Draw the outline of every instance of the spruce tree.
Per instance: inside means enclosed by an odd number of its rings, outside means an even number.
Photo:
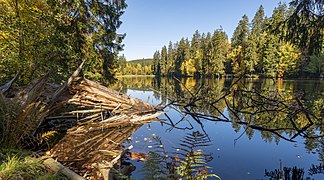
[[[196,70],[195,73],[195,75],[199,76],[201,72],[202,66],[202,62],[201,64],[202,58],[202,53],[200,45],[201,41],[201,35],[197,29],[193,35],[191,43],[191,48],[190,46],[191,52],[191,58],[193,61],[194,66]]]
[[[168,46],[167,53],[167,57],[168,61],[167,66],[167,75],[170,76],[172,75],[174,71],[173,68],[174,70],[175,55],[175,51],[173,45],[174,44],[170,41]]]
[[[167,61],[168,57],[167,59],[167,50],[166,46],[163,46],[161,52],[161,74],[162,76],[166,76],[167,74],[167,67],[168,69],[167,64],[168,62]]]
[[[231,42],[231,43],[233,50],[230,57],[231,57],[232,61],[233,71],[235,74],[240,74],[246,72],[245,56],[247,44],[248,36],[250,32],[249,31],[249,20],[247,16],[245,15],[244,14],[242,18],[239,22],[238,25],[235,30],[232,37]]]
[[[263,6],[261,5],[252,20],[251,27],[251,33],[249,34],[246,46],[245,61],[246,69],[247,73],[251,74],[256,72],[256,68],[260,61],[261,57],[261,52],[263,44],[263,37],[265,27],[265,23],[264,10]]]
[[[153,69],[154,75],[159,76],[161,76],[161,56],[159,51],[156,51],[153,56]]]
[[[174,68],[176,77],[177,76],[181,76],[182,72],[181,71],[181,66],[185,59],[186,45],[185,39],[183,37],[179,42],[178,46],[177,47],[175,58],[175,63]]]
[[[211,55],[212,53],[211,62],[211,75],[219,77],[220,75],[224,74],[225,65],[224,65],[226,61],[227,55],[229,51],[230,45],[228,41],[228,38],[226,34],[223,30],[224,29],[219,29],[215,31],[214,31],[211,42]]]

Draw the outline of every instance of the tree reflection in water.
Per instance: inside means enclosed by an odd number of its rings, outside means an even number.
[[[180,119],[172,119],[166,114],[163,124],[168,124],[170,128],[185,129],[193,129],[192,121],[196,121],[201,127],[201,130],[208,136],[204,129],[204,121],[227,122],[231,123],[236,132],[239,132],[242,128],[249,139],[253,137],[255,130],[260,131],[263,139],[268,142],[275,141],[277,144],[282,139],[293,142],[299,137],[303,137],[306,149],[310,152],[317,152],[320,161],[323,165],[324,159],[323,152],[323,142],[324,92],[323,94],[324,84],[319,81],[306,81],[299,83],[291,81],[285,81],[273,79],[260,79],[256,80],[246,79],[202,79],[196,80],[192,78],[181,79],[171,78],[154,79],[152,78],[122,78],[116,86],[124,92],[128,89],[149,90],[154,92],[154,98],[161,100],[161,107],[167,106],[181,114]],[[188,125],[182,125],[184,121]]]

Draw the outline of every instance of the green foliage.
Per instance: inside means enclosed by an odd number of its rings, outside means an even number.
[[[149,159],[146,161],[145,162],[141,170],[139,171],[143,174],[143,178],[149,180],[161,179],[162,180],[164,179],[167,180],[167,175],[165,175],[166,171],[165,173],[166,169],[163,166],[161,162],[164,161],[160,154],[159,154],[155,152],[149,152]]]
[[[229,53],[230,47],[226,33],[222,29],[214,30],[214,33],[200,34],[197,30],[194,34],[191,40],[183,38],[178,42],[174,44],[170,42],[167,49],[166,45],[162,47],[161,53],[158,51],[154,53],[153,59],[154,63],[153,64],[154,74],[160,76],[220,76],[225,73],[224,68],[225,70],[224,64],[227,59],[227,54]]]
[[[296,37],[296,41],[286,41],[285,37],[289,36],[291,28],[284,23],[291,20],[293,12],[302,11],[300,7],[292,6],[287,7],[286,3],[279,3],[277,7],[273,10],[273,15],[269,18],[265,17],[264,9],[261,5],[250,23],[247,15],[244,15],[238,24],[231,39],[231,45],[228,41],[228,37],[222,29],[218,29],[212,34],[209,32],[200,34],[198,30],[193,34],[190,42],[184,38],[173,44],[170,41],[167,51],[167,55],[165,55],[166,49],[165,45],[160,52],[154,54],[154,74],[160,76],[201,76],[218,77],[225,74],[233,74],[237,75],[256,74],[264,76],[279,77],[302,75],[305,70],[309,73],[314,73],[314,67],[317,61],[313,58],[312,63],[308,63],[305,48],[300,49],[299,37]],[[311,35],[315,44],[314,37],[322,38],[321,34],[316,33]],[[314,30],[307,30],[308,25],[303,29],[298,29],[306,33]],[[316,3],[308,7],[314,7]],[[307,63],[309,67],[305,69]],[[303,22],[298,23],[302,26]],[[323,34],[323,28],[320,32]],[[321,2],[316,5],[320,6]]]
[[[266,76],[275,77],[282,77],[286,75],[292,74],[296,74],[299,69],[296,67],[301,66],[300,61],[301,56],[299,51],[296,46],[288,42],[282,40],[282,34],[286,34],[287,28],[285,27],[281,27],[282,33],[275,33],[270,29],[273,27],[278,27],[283,23],[290,13],[290,9],[287,9],[286,4],[279,4],[274,10],[272,16],[268,22],[269,29],[265,32],[263,49],[262,52],[263,55],[260,64],[261,64],[260,68],[261,73]]]
[[[118,66],[117,70],[116,75],[152,75],[153,71],[152,72],[153,60],[151,59],[139,59],[130,61],[126,61],[126,59],[124,55],[122,55],[121,57],[120,55],[118,62]]]
[[[292,0],[290,4],[294,7],[293,13],[289,17],[286,21],[286,25],[288,26],[288,30],[285,38],[294,44],[298,45],[299,48],[303,50],[305,56],[316,55],[320,54],[323,48],[324,32],[324,20],[323,11],[324,1],[320,0]]]
[[[232,37],[231,42],[232,47],[235,48],[239,46],[242,46],[243,49],[246,48],[246,42],[250,31],[249,28],[249,20],[247,16],[245,15],[243,15],[241,20],[239,21],[238,25],[235,30]]]
[[[262,68],[264,75],[272,77],[275,77],[276,75],[276,71],[277,69],[275,68],[276,64],[276,61],[280,60],[279,59],[278,53],[279,43],[278,37],[274,36],[276,35],[268,35],[265,40],[265,42],[263,52],[262,64]]]
[[[316,75],[317,77],[321,75],[322,74],[324,74],[324,54],[319,54],[321,55],[314,55],[310,57],[310,59],[309,63],[306,68],[306,71],[311,74]]]
[[[266,20],[264,14],[264,9],[262,5],[261,5],[252,20],[251,26],[251,32],[248,36],[246,51],[245,57],[246,61],[246,67],[247,73],[254,73],[258,71],[257,67],[260,62],[261,62],[262,56],[261,56],[264,43],[264,39],[265,27]]]
[[[48,172],[47,170],[40,159],[36,159],[32,157],[32,154],[23,151],[17,150],[2,149],[0,154],[3,153],[5,157],[5,158],[1,160],[3,161],[0,165],[0,178],[3,179],[37,179],[41,180],[50,179],[67,179],[63,177],[53,173]]]
[[[62,1],[58,0],[44,1],[12,0],[14,1],[4,0],[0,2],[0,45],[1,49],[0,54],[0,68],[4,70],[0,74],[1,80],[6,80],[15,74],[20,70],[22,77],[22,83],[26,83],[46,72],[51,70],[53,81],[60,82],[72,73],[75,69],[84,59],[88,59],[85,76],[90,77],[98,76],[102,79],[111,77],[114,73],[116,66],[117,54],[122,48],[120,43],[124,36],[116,33],[121,23],[119,19],[126,7],[124,0],[110,1],[112,0],[96,1],[93,0],[89,1],[80,0],[74,1]]]
[[[144,65],[148,66],[153,65],[153,59],[147,58],[142,58],[144,59],[139,59],[127,61],[127,63],[132,64],[141,64],[142,66],[146,66]]]
[[[287,72],[288,72],[292,73],[296,71],[297,63],[298,58],[299,60],[300,54],[300,53],[297,48],[292,45],[289,43],[283,43],[279,48],[279,62],[276,63],[276,69],[278,70],[277,75],[279,77],[283,77],[283,75]]]
[[[167,50],[166,46],[163,46],[161,52],[161,74],[164,76],[166,76],[168,72],[168,61]]]
[[[159,76],[161,75],[161,61],[160,52],[158,51],[156,51],[153,56],[153,74]]]

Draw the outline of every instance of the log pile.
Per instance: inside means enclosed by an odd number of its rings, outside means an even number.
[[[80,174],[97,179],[106,179],[109,171],[113,166],[116,161],[121,155],[124,150],[122,143],[136,131],[142,124],[154,121],[158,121],[157,117],[164,112],[157,112],[154,106],[136,99],[130,97],[108,88],[90,80],[77,78],[71,85],[67,92],[63,94],[60,101],[65,101],[67,104],[76,106],[80,108],[79,110],[74,110],[62,113],[60,116],[47,118],[48,121],[67,118],[72,115],[77,119],[77,124],[71,128],[68,129],[64,138],[51,149],[48,154]]]
[[[67,135],[50,150],[50,155],[67,165],[76,168],[81,172],[90,174],[97,178],[101,177],[98,173],[98,167],[112,167],[111,162],[115,162],[117,157],[119,157],[123,149],[121,144],[144,123],[150,122],[156,120],[158,116],[162,114],[161,109],[103,86],[96,82],[80,77],[79,76],[84,62],[80,66],[63,85],[55,85],[47,82],[49,73],[36,80],[26,87],[12,88],[14,81],[18,78],[18,74],[13,79],[3,86],[0,87],[0,105],[5,109],[9,109],[13,106],[20,107],[17,111],[10,113],[16,115],[11,119],[4,120],[4,129],[17,129],[17,131],[12,133],[20,137],[13,139],[0,139],[0,144],[10,142],[13,144],[20,144],[33,137],[44,130],[52,130],[65,131]],[[2,137],[9,137],[3,130]],[[11,128],[10,124],[18,128]]]
[[[135,125],[131,126],[127,126],[120,128],[116,127],[107,129],[103,131],[99,131],[84,133],[76,133],[68,134],[57,144],[52,148],[48,154],[63,164],[79,174],[88,178],[97,179],[107,179],[108,172],[116,163],[120,163],[119,160],[122,155],[125,148],[123,147],[122,143],[130,137],[141,125]]]

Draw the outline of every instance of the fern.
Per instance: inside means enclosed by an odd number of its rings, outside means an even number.
[[[154,145],[154,151],[149,151],[149,159],[145,162],[141,171],[146,179],[206,179],[209,177],[214,177],[220,179],[220,177],[214,174],[209,174],[208,171],[209,168],[206,164],[212,159],[210,154],[205,153],[199,148],[202,148],[210,145],[210,141],[207,136],[197,131],[187,135],[181,141],[180,146],[176,152],[170,153],[166,152],[160,137],[152,136],[156,143]],[[174,156],[170,156],[171,153]]]
[[[143,174],[144,178],[149,180],[152,179],[171,179],[167,176],[170,176],[170,171],[168,170],[168,166],[170,159],[170,158],[165,150],[162,142],[160,137],[153,135],[153,138],[155,142],[155,144],[153,144],[154,150],[155,151],[151,151],[148,153],[149,157],[145,163],[144,162],[143,168],[139,171]]]
[[[215,177],[219,179],[220,179],[220,177],[214,174],[210,174],[208,173],[208,169],[209,167],[205,165],[212,159],[210,154],[205,153],[199,148],[202,148],[210,145],[210,141],[208,137],[204,134],[202,134],[198,131],[186,135],[181,141],[180,145],[181,147],[179,152],[177,153],[181,160],[179,164],[176,168],[176,172],[180,177],[182,179],[205,179],[209,177]]]
[[[41,134],[40,144],[41,143],[45,142],[43,141],[47,142],[57,134],[57,131],[48,131]]]

